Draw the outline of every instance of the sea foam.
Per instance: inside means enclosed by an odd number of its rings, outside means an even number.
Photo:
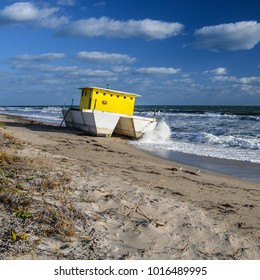
[[[160,121],[156,126],[154,130],[146,133],[144,135],[138,142],[138,144],[145,144],[150,145],[148,144],[162,145],[166,145],[171,143],[171,130],[170,128],[165,121]]]

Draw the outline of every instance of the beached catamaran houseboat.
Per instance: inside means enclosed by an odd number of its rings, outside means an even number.
[[[72,106],[69,108],[64,107],[62,111],[65,123],[67,127],[76,128],[86,131],[88,134],[98,136],[109,137],[113,134],[121,135],[136,138],[142,137],[144,133],[154,130],[156,123],[155,118],[150,118],[134,116],[134,107],[136,98],[140,95],[124,92],[114,90],[95,87],[86,87],[81,89],[81,98],[79,107]]]

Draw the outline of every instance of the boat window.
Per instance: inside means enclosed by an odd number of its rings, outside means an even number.
[[[98,91],[95,93],[98,94]]]
[[[131,97],[130,99],[132,100],[134,98]]]
[[[124,99],[126,99],[126,96],[124,96]]]
[[[106,93],[103,93],[104,96],[106,96]]]
[[[117,95],[117,98],[119,98],[119,95]]]
[[[113,94],[110,94],[111,97],[113,97]]]

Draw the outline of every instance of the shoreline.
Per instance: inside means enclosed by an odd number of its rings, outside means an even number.
[[[157,149],[140,147],[130,142],[130,144],[133,148],[149,155],[154,158],[154,160],[159,159],[168,161],[180,167],[183,165],[190,169],[195,170],[201,169],[207,172],[215,174],[217,177],[218,175],[225,176],[230,176],[236,179],[247,180],[255,182],[260,184],[260,163],[248,162],[223,158],[219,158],[207,156],[202,156],[194,154],[172,151],[166,151]],[[29,120],[36,123],[59,127],[59,124],[52,122],[45,122],[28,118],[23,116],[15,115],[4,114],[0,113],[0,115],[8,117],[9,116],[19,119]],[[123,141],[129,141],[119,137]],[[114,135],[111,139],[115,139]]]
[[[1,189],[0,195],[7,204],[0,204],[0,251],[3,259],[260,259],[260,246],[259,242],[260,230],[259,212],[260,200],[260,186],[258,182],[244,180],[203,170],[198,174],[193,167],[162,159],[138,149],[120,138],[99,138],[88,136],[79,131],[75,131],[14,116],[0,115],[0,138],[3,167],[2,181],[9,185],[11,193],[5,185],[0,185]],[[11,174],[5,167],[14,164],[8,169],[16,171]],[[17,204],[17,198],[22,199],[23,204]],[[28,217],[21,218],[26,212]],[[15,231],[17,240],[13,240]]]
[[[260,182],[260,163],[247,162],[243,161],[220,158],[202,156],[194,154],[190,154],[181,152],[171,151],[163,151],[154,149],[144,148],[139,149],[149,152],[148,153],[157,157],[171,161],[176,164],[181,164],[188,165],[194,168],[194,169],[198,168],[215,174],[219,174],[233,177],[239,179]]]

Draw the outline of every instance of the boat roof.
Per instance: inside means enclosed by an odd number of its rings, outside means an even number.
[[[134,93],[133,93],[126,92],[115,90],[108,88],[103,88],[92,86],[88,87],[83,87],[78,89],[97,89],[102,91],[106,91],[110,92],[109,91],[125,95],[130,95],[140,97],[142,96]]]

